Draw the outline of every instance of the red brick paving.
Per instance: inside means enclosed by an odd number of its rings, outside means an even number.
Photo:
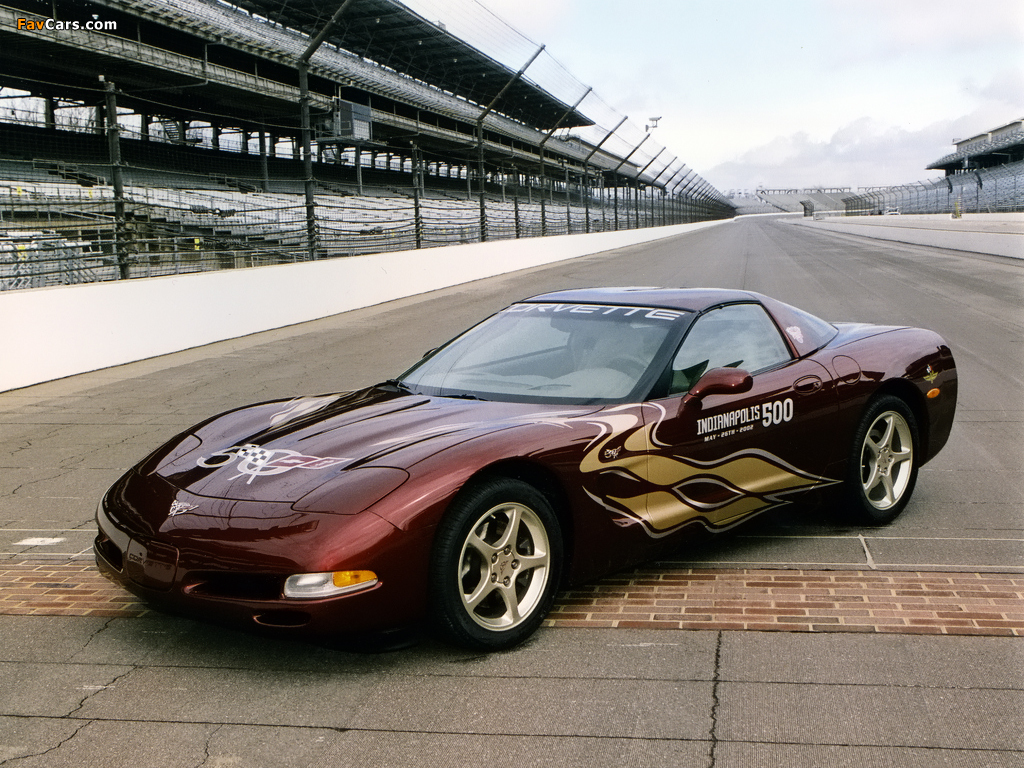
[[[137,617],[146,613],[146,606],[131,594],[102,576],[93,564],[86,561],[60,561],[39,559],[16,562],[0,563],[0,615],[98,616],[107,617]]]
[[[961,573],[947,572],[777,570],[757,569],[680,569],[650,568],[610,577],[590,585],[563,593],[544,624],[556,627],[623,627],[657,629],[694,629],[823,632],[860,632],[1024,636],[1024,574]]]
[[[614,576],[562,594],[545,623],[546,627],[747,630],[799,632],[858,632],[1024,636],[1024,574],[880,571],[828,571],[808,570],[648,568]],[[147,611],[145,604],[100,575],[93,564],[81,561],[49,561],[40,559],[0,564],[0,614],[123,617],[139,617]]]

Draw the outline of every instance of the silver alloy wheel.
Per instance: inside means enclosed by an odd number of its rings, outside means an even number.
[[[889,509],[901,500],[909,485],[914,465],[913,439],[910,426],[901,414],[890,410],[879,414],[867,431],[861,450],[860,471],[861,484],[864,495],[869,504],[879,510]]]
[[[494,507],[482,515],[473,526],[463,545],[459,559],[459,592],[464,608],[473,621],[488,630],[507,630],[515,627],[528,618],[542,601],[551,569],[550,548],[547,530],[540,518],[532,509],[520,503],[504,503]]]

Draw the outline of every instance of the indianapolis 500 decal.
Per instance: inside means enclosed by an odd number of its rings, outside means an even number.
[[[666,415],[664,409],[655,404],[647,404],[658,409],[655,418],[645,420],[637,407],[625,406],[604,412],[600,417],[585,417],[585,421],[602,427],[601,433],[589,446],[580,467],[584,475],[584,491],[604,507],[642,525],[648,534],[658,538],[691,523],[698,523],[710,530],[724,530],[753,515],[786,502],[789,495],[816,486],[831,485],[837,481],[805,472],[771,453],[757,448],[742,449],[712,461],[701,461],[685,458],[657,439],[657,429]],[[777,411],[781,422],[791,410],[786,409],[784,400],[780,406],[770,403],[758,408],[757,417],[761,422],[770,417],[773,424]]]

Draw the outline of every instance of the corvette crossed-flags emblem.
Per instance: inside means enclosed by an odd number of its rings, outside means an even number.
[[[258,477],[280,474],[295,469],[323,469],[351,461],[351,459],[340,457],[322,457],[305,455],[293,450],[266,448],[251,444],[243,444],[234,446],[214,453],[209,457],[203,457],[197,460],[197,466],[213,468],[226,466],[237,460],[238,474],[231,479],[249,474],[248,484]]]

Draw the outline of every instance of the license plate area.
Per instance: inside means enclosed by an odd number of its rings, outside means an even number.
[[[128,545],[124,560],[126,575],[134,582],[151,589],[168,590],[172,585],[177,566],[178,550],[171,546],[155,542],[145,545],[133,539]]]

